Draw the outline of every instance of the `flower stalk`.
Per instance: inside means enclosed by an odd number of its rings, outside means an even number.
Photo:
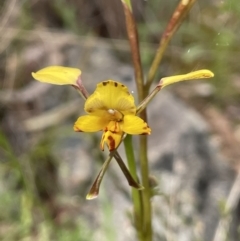
[[[137,190],[133,188],[132,189],[131,193],[132,191],[133,209],[133,219],[134,225],[136,229],[139,240],[142,240],[142,234],[141,229],[143,225],[143,216],[142,212],[143,208],[142,197],[142,192],[140,192]],[[134,179],[138,181],[137,170],[134,153],[134,149],[132,143],[132,136],[129,135],[128,134],[124,140],[124,143],[125,151],[128,163],[129,170]]]
[[[178,29],[187,14],[190,10],[191,8],[194,4],[196,0],[181,0],[175,10],[166,28],[163,33],[159,43],[159,47],[158,48],[155,56],[148,73],[147,78],[146,86],[146,90],[149,90],[154,79],[162,59],[165,51],[168,45],[174,34]]]
[[[122,3],[126,21],[126,25],[127,33],[129,41],[131,52],[134,69],[136,86],[137,86],[138,100],[139,102],[143,100],[144,98],[143,82],[143,74],[141,61],[140,50],[139,46],[138,33],[135,20],[132,12],[131,1],[132,0],[122,0]]]
[[[136,226],[139,239],[143,241],[146,240],[152,241],[151,207],[150,199],[151,195],[148,178],[149,174],[148,162],[147,151],[147,140],[146,136],[140,136],[140,153],[139,157],[140,161],[141,177],[144,188],[138,196],[138,197],[140,199],[139,202],[133,202],[135,206],[141,203],[142,210],[139,210],[139,206],[134,207],[135,214],[135,218],[141,216],[141,222],[138,222]],[[144,91],[144,84],[140,52],[138,37],[138,33],[135,20],[132,12],[131,5],[131,1],[122,0],[126,23],[126,27],[130,46],[131,50],[132,58],[135,74],[135,80],[137,88],[139,102],[143,101],[146,96],[148,95],[148,91]],[[143,120],[147,122],[147,114],[144,108],[140,116]],[[132,193],[133,200],[137,197],[136,193]],[[134,160],[130,159],[128,161],[129,165],[134,165],[129,162],[134,162]],[[129,144],[125,145],[127,149],[132,148],[127,146],[131,144]]]
[[[108,148],[109,154],[102,166],[86,198],[92,199],[98,196],[101,183],[105,173],[113,157],[114,157],[132,189],[133,211],[133,219],[139,241],[152,241],[153,236],[152,225],[152,215],[151,198],[153,193],[149,180],[149,174],[147,140],[147,135],[151,134],[151,130],[147,123],[147,115],[146,108],[149,103],[161,89],[167,86],[181,81],[205,78],[210,78],[215,75],[209,70],[199,70],[186,74],[167,77],[162,78],[149,95],[149,91],[164,53],[172,37],[178,28],[196,0],[181,0],[167,26],[160,41],[158,49],[147,76],[146,82],[144,82],[139,46],[137,27],[132,12],[131,0],[121,0],[125,15],[127,32],[130,45],[135,75],[135,80],[137,88],[139,105],[135,106],[133,97],[129,92],[127,87],[119,82],[112,80],[107,80],[99,83],[93,94],[89,95],[82,82],[80,70],[73,68],[58,66],[47,67],[37,72],[32,74],[35,79],[43,82],[60,85],[68,84],[73,86],[81,95],[86,102],[84,108],[87,114],[79,117],[74,126],[75,131],[95,132],[98,131],[103,131],[100,147],[103,151],[105,144]],[[132,138],[130,135],[140,135],[140,149],[139,154],[141,178],[138,178]],[[124,140],[124,144],[129,169],[129,171],[117,150],[119,146]],[[141,184],[137,183],[141,179]]]

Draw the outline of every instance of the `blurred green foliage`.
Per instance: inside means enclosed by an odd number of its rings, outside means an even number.
[[[64,223],[56,223],[54,220],[57,214],[56,204],[49,205],[49,202],[53,201],[58,192],[56,172],[56,164],[50,150],[51,144],[48,137],[42,141],[26,155],[22,156],[16,156],[6,136],[0,131],[0,192],[1,197],[0,202],[0,240],[7,241],[25,240],[64,241],[73,241],[77,240],[82,241],[92,241],[91,232],[85,221],[78,218],[71,221],[69,216]]]

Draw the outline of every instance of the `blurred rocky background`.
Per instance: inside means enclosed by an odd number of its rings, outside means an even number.
[[[131,205],[130,188],[115,162],[113,160],[104,179],[99,198],[92,201],[85,200],[86,195],[104,160],[106,153],[99,152],[99,142],[100,134],[74,133],[72,127],[74,122],[83,112],[84,103],[74,89],[68,86],[61,87],[38,83],[32,79],[31,73],[49,65],[62,65],[80,68],[85,86],[91,94],[98,82],[108,79],[114,79],[124,83],[135,93],[134,77],[128,43],[126,39],[125,22],[120,0],[100,0],[96,1],[72,0],[1,0],[0,7],[0,240],[9,241],[77,241],[93,240],[132,241],[137,240],[131,219]],[[159,93],[149,107],[149,124],[153,130],[149,140],[149,161],[152,178],[158,182],[157,195],[152,198],[153,214],[154,240],[173,241],[218,241],[225,240],[236,241],[240,240],[240,180],[239,176],[240,150],[240,77],[239,72],[240,10],[238,0],[212,1],[198,1],[171,42],[159,69],[157,81],[163,76],[185,73],[206,67],[215,73],[215,78],[208,81],[180,83]],[[176,6],[179,1],[146,0],[133,0],[133,8],[139,31],[143,66],[146,74],[150,66],[160,37]],[[120,147],[120,152],[124,157],[124,150]]]

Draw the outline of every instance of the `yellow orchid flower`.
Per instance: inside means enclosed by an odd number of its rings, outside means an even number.
[[[150,134],[151,130],[148,126],[146,122],[136,115],[136,107],[134,103],[134,98],[129,92],[126,86],[118,82],[111,80],[107,80],[98,84],[96,89],[93,94],[89,96],[85,103],[84,109],[89,115],[80,116],[74,125],[74,130],[78,132],[96,132],[101,130],[103,131],[102,140],[101,138],[100,148],[104,151],[104,144],[106,143],[110,151],[116,149],[120,143],[122,137],[124,132],[132,135],[139,134]]]
[[[41,82],[43,82],[58,85],[73,85],[78,86],[77,83],[77,81],[79,77],[81,74],[81,70],[75,68],[60,66],[50,66],[40,70],[35,73],[32,73],[33,78]]]

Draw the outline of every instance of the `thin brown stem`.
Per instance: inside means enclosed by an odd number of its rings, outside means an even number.
[[[135,189],[142,190],[144,189],[144,187],[138,183],[138,182],[134,180],[138,178],[132,176],[132,175],[127,168],[121,157],[117,151],[114,151],[114,157],[116,160],[118,164],[126,178],[130,186],[134,187]]]
[[[124,11],[126,20],[126,24],[127,32],[131,50],[133,65],[134,67],[136,86],[137,84],[138,100],[139,101],[143,100],[144,96],[143,89],[143,77],[141,60],[139,48],[138,34],[135,20],[129,4],[125,3],[125,1],[122,1]]]
[[[146,88],[148,91],[156,75],[157,69],[158,69],[162,59],[164,53],[172,37],[177,30],[181,24],[183,20],[195,2],[197,0],[181,0],[174,12],[165,30],[162,35],[157,52],[151,66],[147,76]]]

